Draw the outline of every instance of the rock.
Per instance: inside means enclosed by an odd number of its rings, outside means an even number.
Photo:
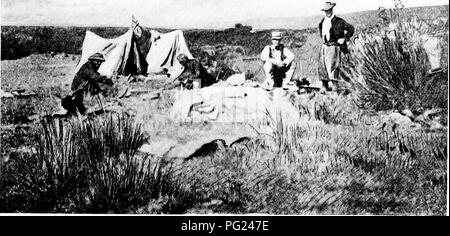
[[[205,144],[204,144],[193,153],[184,159],[186,160],[190,160],[194,158],[211,156],[212,155],[216,153],[217,151],[222,150],[225,148],[226,148],[226,142],[222,139],[217,139]]]
[[[443,109],[439,108],[436,108],[427,110],[423,113],[423,117],[426,119],[433,119],[433,117],[442,112],[443,112]]]
[[[400,113],[405,116],[406,116],[411,119],[414,120],[415,118],[415,117],[411,110],[409,109],[405,109]]]
[[[434,130],[440,129],[444,129],[445,127],[441,122],[441,118],[438,116],[436,117],[429,122],[430,128]]]
[[[400,125],[408,125],[412,123],[412,120],[408,117],[396,112],[389,114],[389,120]]]
[[[236,148],[245,147],[251,140],[251,138],[247,137],[242,137],[232,142],[230,145],[231,148],[235,148],[236,146]]]
[[[124,87],[126,88],[121,89],[118,94],[118,98],[122,98],[126,96],[129,92],[128,89],[129,91],[128,87]]]
[[[386,129],[392,129],[392,130],[405,128],[410,129],[419,129],[423,126],[417,123],[414,123],[410,118],[397,112],[394,112],[384,117],[381,121],[387,125],[384,125]]]
[[[9,98],[14,97],[14,94],[10,93],[11,92],[6,92],[2,90],[0,90],[0,97],[5,98]]]

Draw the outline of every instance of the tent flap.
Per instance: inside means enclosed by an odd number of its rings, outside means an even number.
[[[87,62],[88,58],[95,53],[102,53],[105,58],[105,62],[100,67],[98,71],[101,74],[107,76],[111,76],[115,74],[123,75],[134,74],[145,74],[146,72],[147,65],[146,61],[142,59],[142,55],[137,44],[132,30],[128,30],[125,34],[113,39],[106,39],[101,37],[90,31],[87,31],[83,42],[82,51],[82,55],[79,64],[77,65],[76,72],[80,69],[83,64]]]
[[[175,78],[179,76],[183,70],[182,65],[175,59],[180,53],[185,54],[189,59],[194,59],[188,48],[182,30],[176,30],[168,33],[162,34],[154,30],[151,31],[152,36],[151,38],[152,44],[146,58],[148,65],[148,73],[157,73],[161,72],[166,68],[171,78]]]

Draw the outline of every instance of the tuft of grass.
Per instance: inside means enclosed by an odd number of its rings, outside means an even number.
[[[191,195],[188,190],[183,190],[178,181],[173,175],[174,166],[166,160],[150,156],[143,156],[138,153],[138,148],[147,141],[141,129],[141,125],[135,123],[133,119],[123,114],[99,118],[91,118],[81,121],[74,119],[67,121],[54,119],[42,120],[37,135],[29,148],[31,152],[11,152],[7,161],[2,159],[0,167],[1,172],[0,211],[5,212],[78,212],[101,213],[121,213],[134,212],[141,207],[145,206],[154,199],[168,199],[162,202],[163,210],[181,212],[186,209]]]
[[[423,35],[425,24],[418,24],[414,21],[407,21],[399,23],[398,30],[387,34],[368,34],[362,33],[353,45],[354,51],[350,57],[350,63],[343,69],[352,79],[351,84],[357,91],[358,96],[356,100],[360,108],[379,111],[393,109],[402,110],[407,108],[418,113],[422,112],[426,109],[440,107],[442,108],[447,107],[447,94],[448,84],[446,76],[446,72],[435,74],[429,74],[429,65],[427,55],[422,45],[420,37]]]
[[[33,115],[35,111],[34,107],[30,100],[25,98],[12,98],[10,99],[6,98],[2,98],[1,115],[1,124],[22,124],[30,122],[29,116]]]
[[[5,211],[34,212],[70,212],[74,210],[73,207],[79,199],[79,192],[87,186],[87,179],[86,172],[87,168],[85,159],[78,157],[75,140],[70,129],[61,121],[53,120],[42,120],[39,132],[40,136],[35,136],[36,147],[31,147],[30,153],[20,153],[14,152],[10,154],[10,159],[5,166],[5,176],[3,177],[9,181],[2,195],[3,200],[8,200]]]

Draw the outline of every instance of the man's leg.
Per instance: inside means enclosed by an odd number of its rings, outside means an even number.
[[[285,88],[286,88],[288,83],[291,81],[296,68],[296,64],[295,61],[292,61],[292,62],[289,66],[287,71],[285,75],[286,75],[284,79],[283,78],[283,83],[282,87]]]
[[[320,92],[323,93],[330,90],[328,82],[329,82],[329,78],[327,69],[326,60],[326,45],[322,45],[319,55],[319,66],[318,70],[319,78],[321,81],[322,85],[320,89]]]
[[[81,91],[77,91],[79,92],[74,93],[72,99],[72,101],[74,105],[78,111],[80,113],[84,115],[87,109],[86,108],[84,105],[83,100],[84,100],[83,96],[83,92]]]
[[[336,91],[338,87],[339,74],[340,64],[340,50],[339,46],[325,46],[325,54],[324,52],[325,59],[325,63],[327,71],[329,81],[329,85],[333,89],[331,90]]]
[[[265,80],[262,85],[263,85],[263,88],[268,89],[273,89],[274,83],[274,79],[271,73],[272,68],[272,64],[266,61],[263,67],[265,75]]]

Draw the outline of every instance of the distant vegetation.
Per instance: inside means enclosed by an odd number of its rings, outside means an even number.
[[[322,17],[321,12],[317,10],[317,15],[308,17],[291,17],[273,18],[253,19],[241,23],[252,25],[254,29],[299,29],[316,28]],[[448,5],[443,6],[430,6],[424,7],[404,8],[404,16],[415,16],[423,20],[432,21],[439,17],[443,17],[448,19]],[[343,14],[336,13],[337,15],[345,19],[357,28],[364,28],[371,27],[377,24],[379,15],[378,8],[370,11],[365,11]],[[342,9],[344,8],[341,4],[338,8]],[[392,12],[391,8],[388,12]]]
[[[82,43],[84,39],[85,33],[88,29],[105,38],[115,38],[125,33],[129,29],[125,27],[58,27],[20,26],[3,26],[1,36],[1,60],[9,60],[16,59],[33,54],[58,53],[75,54],[81,54]],[[270,31],[265,31],[253,32],[251,26],[245,26],[239,23],[233,28],[222,30],[188,30],[184,31],[185,36],[190,48],[194,49],[206,45],[216,45],[220,44],[227,45],[240,46],[244,47],[248,55],[258,54],[266,44],[270,42]],[[147,33],[140,41],[140,45],[144,54],[148,53],[149,45],[149,29],[145,29]],[[288,33],[288,38],[295,39],[295,33],[304,31],[294,31]],[[171,29],[155,29],[161,32],[166,32],[171,31]]]

